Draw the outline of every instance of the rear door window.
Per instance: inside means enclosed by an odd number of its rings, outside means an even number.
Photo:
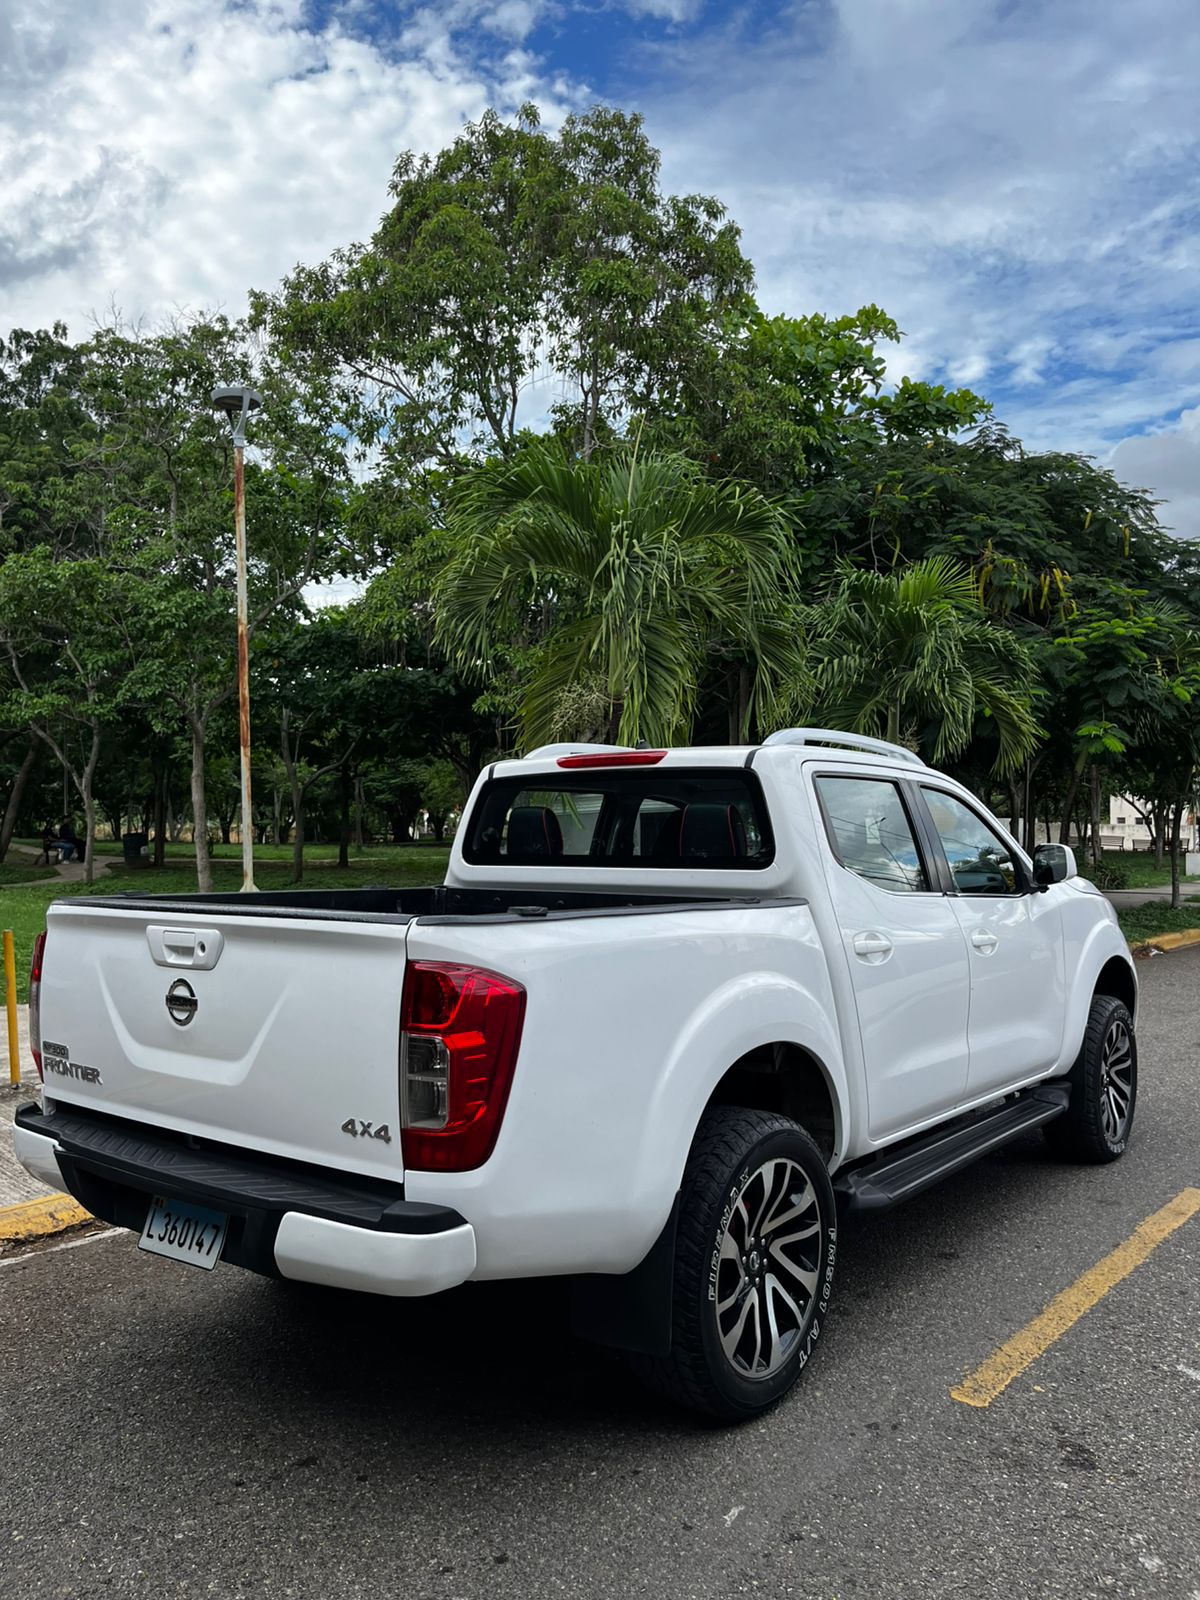
[[[741,769],[698,771],[642,769],[539,776],[535,781],[500,777],[483,788],[467,828],[463,851],[466,862],[477,865],[633,866],[660,869],[757,869],[769,865],[775,853],[761,790],[754,775]]]
[[[909,893],[929,891],[930,884],[913,829],[897,785],[891,780],[829,775],[816,778],[816,787],[831,845],[840,864],[871,883],[891,892]]]

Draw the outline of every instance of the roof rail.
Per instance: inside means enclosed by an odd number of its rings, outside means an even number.
[[[528,760],[548,758],[574,754],[601,753],[609,753],[631,750],[631,746],[576,741],[547,744],[536,748],[519,757],[510,759]]]
[[[857,734],[828,729],[804,727],[780,730],[768,736],[764,741],[764,745],[831,745],[886,756],[898,761],[924,768],[926,764],[916,753],[903,746],[891,742]]]

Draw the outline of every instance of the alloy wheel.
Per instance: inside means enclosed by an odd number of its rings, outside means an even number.
[[[1129,1122],[1134,1084],[1134,1062],[1131,1037],[1125,1023],[1118,1018],[1113,1021],[1105,1037],[1101,1060],[1100,1105],[1102,1127],[1107,1140],[1116,1145],[1125,1135]]]
[[[799,1164],[783,1157],[766,1161],[743,1185],[730,1211],[720,1240],[715,1310],[720,1341],[728,1362],[741,1376],[759,1380],[773,1377],[789,1358],[805,1326],[817,1290],[822,1248],[822,1220],[816,1191]]]

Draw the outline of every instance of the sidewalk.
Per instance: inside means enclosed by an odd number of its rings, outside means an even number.
[[[54,865],[54,873],[58,881],[71,883],[86,881],[86,865],[76,859],[65,863],[60,861]],[[9,848],[8,862],[14,865],[17,859],[31,865],[39,859],[41,853],[29,846],[13,843]],[[120,864],[120,858],[96,854],[94,858],[94,878],[105,874],[113,867]],[[42,886],[55,881],[47,876],[29,880],[25,883],[9,884],[9,888]]]
[[[1128,909],[1159,902],[1168,903],[1171,895],[1171,886],[1168,882],[1160,886],[1105,891],[1106,897],[1119,909]],[[1184,902],[1200,900],[1200,884],[1192,880],[1184,880],[1181,885],[1181,894]]]
[[[0,1035],[6,1040],[0,1054],[2,1061],[0,1068],[0,1210],[9,1206],[43,1198],[52,1192],[26,1172],[18,1163],[13,1152],[10,1129],[17,1107],[37,1099],[40,1086],[28,1044],[28,1006],[18,1006],[21,1069],[22,1073],[20,1086],[10,1086],[8,1080],[8,1060],[6,1035],[0,1022]]]

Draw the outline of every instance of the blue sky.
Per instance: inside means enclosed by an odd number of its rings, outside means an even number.
[[[740,224],[768,310],[841,312],[873,300],[894,315],[908,334],[889,371],[973,385],[1031,445],[1088,450],[1168,499],[1162,515],[1181,532],[1200,534],[1200,11],[1195,0],[795,0],[446,0],[428,5],[336,0],[0,0],[0,327],[66,318],[76,333],[114,306],[135,320],[217,305],[239,312],[247,286],[270,287],[292,266],[370,232],[385,204],[387,176],[400,148],[436,148],[488,103],[505,111],[534,98],[550,123],[601,98],[644,113],[670,188],[717,194]]]

